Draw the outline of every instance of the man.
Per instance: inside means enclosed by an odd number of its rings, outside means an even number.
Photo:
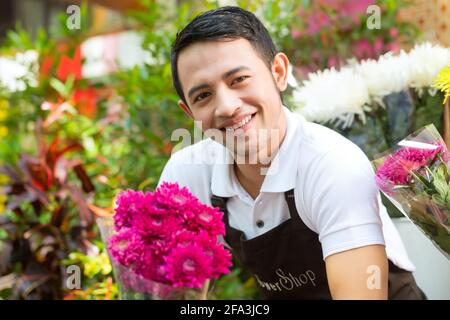
[[[198,125],[209,138],[174,153],[164,169],[160,182],[169,181],[185,186],[202,201],[222,208],[226,230],[225,240],[244,267],[252,273],[263,298],[275,299],[422,299],[423,295],[412,277],[414,267],[408,258],[400,238],[380,201],[380,197],[374,181],[374,174],[368,159],[356,145],[328,128],[307,121],[283,106],[281,94],[286,88],[289,62],[285,54],[276,50],[268,32],[253,14],[237,7],[224,7],[201,14],[179,32],[173,46],[171,58],[174,86],[180,98],[179,105]]]

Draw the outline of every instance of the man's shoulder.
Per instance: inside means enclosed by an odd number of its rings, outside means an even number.
[[[367,170],[371,167],[370,162],[363,150],[357,145],[339,133],[325,126],[311,122],[305,122],[299,133],[300,145],[299,167],[304,169],[304,173],[311,173],[330,172],[337,171],[347,174],[358,173],[359,170]]]
[[[187,187],[190,191],[193,194],[205,203],[209,203],[209,193],[211,182],[212,171],[215,157],[217,157],[218,149],[215,142],[210,139],[206,139],[189,146],[187,146],[173,153],[166,164],[162,173],[158,185],[165,181],[170,182],[175,182],[182,186]]]
[[[363,150],[354,143],[337,132],[329,128],[319,124],[305,121],[298,132],[299,145],[298,170],[302,173],[297,176],[297,184],[302,186],[305,182],[309,186],[313,185],[318,186],[332,178],[337,180],[352,179],[357,176],[363,175],[370,178],[373,173],[373,170],[369,160]]]

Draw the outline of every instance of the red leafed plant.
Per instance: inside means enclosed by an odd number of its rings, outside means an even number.
[[[80,80],[82,77],[82,69],[81,52],[81,48],[79,45],[75,50],[73,58],[68,57],[68,55],[63,55],[60,61],[56,72],[56,76],[62,81],[66,81],[69,75],[73,75],[75,80]]]
[[[74,50],[72,58],[63,45],[58,49],[66,52],[55,62],[53,58],[48,55],[42,58],[40,73],[42,79],[48,78],[53,72],[55,77],[50,82],[57,93],[57,103],[46,102],[48,110],[51,111],[50,116],[54,113],[61,113],[65,111],[64,107],[67,103],[75,108],[79,114],[94,119],[96,115],[97,107],[98,93],[87,79],[83,78],[82,69],[82,56],[81,47],[79,44]],[[60,87],[66,87],[67,92],[61,92]]]
[[[68,156],[83,149],[79,143],[54,137],[48,144],[41,134],[41,122],[38,120],[36,134],[38,151],[36,156],[22,154],[15,165],[7,165],[0,167],[0,172],[7,176],[9,181],[3,190],[7,197],[7,213],[0,216],[0,228],[6,232],[6,240],[2,241],[2,254],[0,261],[0,291],[7,289],[11,290],[10,299],[62,299],[65,273],[60,263],[73,249],[88,252],[92,247],[90,240],[96,236],[92,231],[94,219],[88,204],[93,196],[95,189],[80,160]]]

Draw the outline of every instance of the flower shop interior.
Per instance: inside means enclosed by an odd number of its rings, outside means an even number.
[[[405,137],[432,123],[450,148],[450,0],[319,0],[253,0],[249,1],[175,0],[89,0],[1,0],[0,5],[0,299],[120,300],[120,291],[105,240],[119,191],[130,189],[147,191],[155,188],[165,164],[181,143],[172,139],[172,132],[178,128],[193,130],[193,121],[177,106],[178,97],[172,85],[170,51],[176,32],[200,12],[226,5],[236,5],[254,13],[268,29],[277,47],[289,57],[291,67],[283,102],[290,110],[338,132],[361,148],[370,160],[376,159]],[[383,196],[383,201],[415,267],[414,277],[429,299],[450,300],[450,259],[399,208]],[[216,280],[209,290],[208,299],[259,299],[255,281],[245,269],[235,263],[230,272]],[[446,242],[449,249],[450,209],[446,210]],[[74,281],[72,277],[74,271],[81,272],[80,281]]]

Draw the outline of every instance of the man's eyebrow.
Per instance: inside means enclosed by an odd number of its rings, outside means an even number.
[[[206,88],[207,88],[210,86],[206,84],[202,84],[200,85],[195,86],[189,90],[188,95],[189,98],[196,92],[199,90]]]
[[[222,78],[227,78],[236,73],[243,70],[249,70],[249,68],[244,66],[240,66],[230,70],[223,74]],[[196,92],[199,90],[209,87],[209,85],[205,84],[201,84],[196,86],[195,86],[189,90],[188,95],[188,97],[190,97]]]
[[[226,72],[223,76],[223,78],[226,78],[240,71],[245,70],[249,70],[249,68],[245,66],[241,66],[234,68],[231,70]]]

